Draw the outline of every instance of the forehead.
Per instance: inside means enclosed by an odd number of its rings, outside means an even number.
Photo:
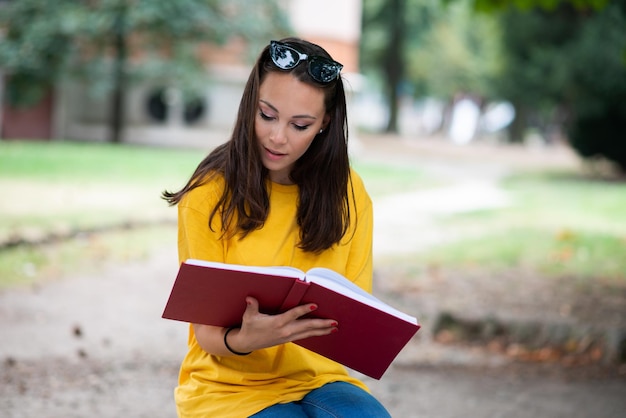
[[[324,93],[322,89],[303,82],[299,80],[290,73],[274,72],[269,72],[265,76],[260,86],[259,95],[260,100],[269,103],[277,109],[281,114],[290,115],[295,115],[306,114],[317,117],[323,116],[325,112],[324,99]]]

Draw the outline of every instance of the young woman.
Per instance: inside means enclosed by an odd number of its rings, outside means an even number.
[[[339,272],[367,291],[372,288],[372,204],[359,176],[350,168],[347,149],[346,99],[340,72],[342,68],[322,47],[299,39],[290,38],[273,42],[263,50],[247,81],[231,139],[211,152],[200,164],[184,188],[174,193],[164,192],[164,198],[179,209],[179,260],[194,258],[233,264],[263,266],[291,265],[305,271],[313,267],[327,267]],[[343,366],[292,343],[297,340],[341,331],[341,324],[332,319],[300,319],[318,307],[309,303],[278,315],[260,314],[257,300],[248,296],[246,310],[237,329],[194,324],[190,326],[188,353],[183,362],[175,395],[178,413],[182,417],[390,417],[383,406],[369,394],[364,384],[347,373]]]

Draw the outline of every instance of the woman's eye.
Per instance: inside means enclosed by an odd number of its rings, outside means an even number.
[[[273,119],[273,117],[266,114],[262,111],[260,111],[259,114],[262,119],[266,121],[274,120]]]
[[[299,131],[303,131],[309,128],[310,125],[302,125],[294,124],[295,129]]]

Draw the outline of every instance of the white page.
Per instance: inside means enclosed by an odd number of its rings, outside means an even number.
[[[417,319],[398,310],[381,301],[355,284],[339,274],[331,270],[323,268],[315,268],[308,271],[306,277],[307,281],[316,283],[326,288],[333,290],[338,293],[346,295],[353,299],[402,319],[413,324],[417,324]]]
[[[301,270],[293,267],[264,267],[229,264],[193,259],[189,259],[184,262],[190,265],[206,267],[210,267],[225,270],[231,270],[236,271],[257,273],[292,278],[303,280],[304,274]]]

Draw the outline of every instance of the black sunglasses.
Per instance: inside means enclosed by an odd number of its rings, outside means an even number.
[[[306,60],[308,64],[307,70],[309,75],[316,81],[323,84],[328,83],[338,78],[343,65],[337,62],[327,58],[319,56],[310,56],[301,52],[286,44],[276,41],[270,41],[270,56],[274,64],[279,68],[285,70],[289,70],[294,68],[302,61]]]

